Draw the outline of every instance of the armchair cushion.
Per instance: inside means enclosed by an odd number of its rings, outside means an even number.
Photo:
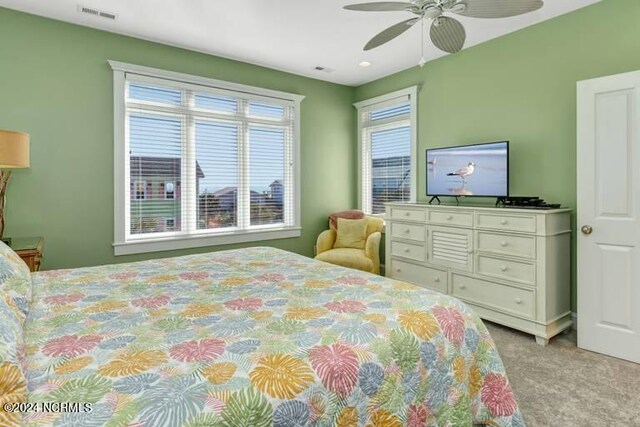
[[[361,250],[365,248],[367,233],[368,220],[366,219],[351,220],[342,218],[338,218],[337,223],[337,233],[336,240],[334,244],[334,248],[348,248],[359,249]]]
[[[367,257],[362,249],[344,248],[337,248],[339,249],[334,249],[318,254],[315,259],[337,265],[339,265],[364,271],[373,272],[374,268],[374,261]]]

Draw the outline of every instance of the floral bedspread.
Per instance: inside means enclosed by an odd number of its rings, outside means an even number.
[[[117,265],[36,273],[33,277],[34,296],[24,329],[29,397],[30,402],[77,402],[91,404],[91,411],[29,413],[24,416],[24,425],[105,426],[413,426],[524,425],[501,361],[490,336],[480,319],[458,300],[397,281],[338,267],[272,248],[252,248]]]

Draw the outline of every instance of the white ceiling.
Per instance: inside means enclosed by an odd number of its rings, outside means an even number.
[[[221,56],[332,82],[355,86],[415,66],[420,58],[420,29],[416,26],[390,43],[368,52],[363,52],[362,48],[371,37],[387,27],[414,15],[405,12],[366,13],[342,10],[343,5],[374,0],[103,0],[0,0],[0,6],[113,32]],[[545,0],[545,6],[540,10],[526,15],[503,19],[488,20],[458,17],[465,26],[467,34],[466,48],[531,25],[600,1],[596,0]],[[79,13],[78,4],[117,14],[117,21],[111,21]],[[429,61],[445,54],[431,45],[427,34],[426,39],[425,56]],[[322,66],[335,71],[330,73],[315,71],[314,66]],[[373,64],[367,68],[358,67],[358,63],[365,60]]]

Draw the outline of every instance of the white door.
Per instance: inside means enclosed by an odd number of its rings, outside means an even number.
[[[640,363],[640,71],[585,81],[578,84],[578,142],[577,146],[578,224],[578,291],[578,347]]]

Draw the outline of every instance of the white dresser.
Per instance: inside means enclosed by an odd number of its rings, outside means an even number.
[[[392,203],[386,205],[386,276],[401,280],[454,296],[466,303],[485,319],[533,334],[539,344],[546,345],[550,338],[571,326],[570,297],[570,209],[544,210]]]

